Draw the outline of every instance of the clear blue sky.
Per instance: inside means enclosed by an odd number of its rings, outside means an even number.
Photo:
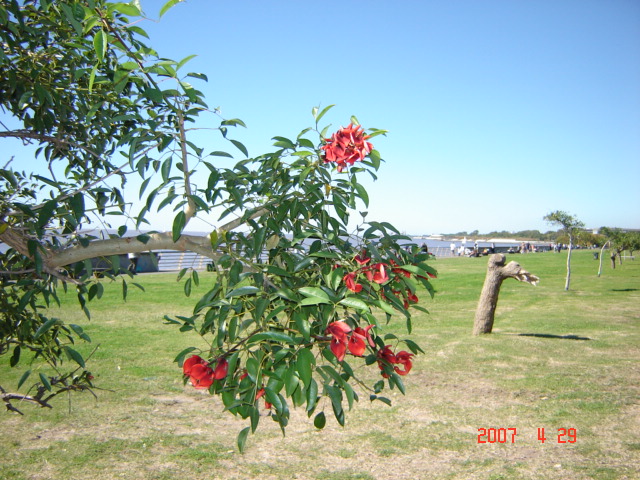
[[[273,135],[294,136],[311,122],[312,106],[338,105],[326,119],[335,126],[346,125],[353,113],[364,126],[389,129],[388,137],[377,137],[374,144],[386,161],[375,184],[370,185],[370,218],[390,221],[404,231],[415,234],[466,231],[554,229],[541,218],[553,210],[566,210],[591,227],[610,226],[640,229],[640,0],[571,0],[333,1],[229,1],[189,0],[170,9],[158,24],[145,25],[156,49],[174,59],[197,53],[190,68],[208,74],[209,84],[201,86],[212,106],[220,106],[223,116],[243,118],[249,129],[238,135],[254,155],[268,151]],[[154,19],[165,0],[140,0],[146,13]]]
[[[196,53],[187,70],[207,73],[209,83],[194,82],[206,95],[210,106],[220,106],[223,117],[243,119],[249,127],[232,135],[247,144],[251,156],[267,152],[275,135],[294,137],[312,122],[311,107],[337,104],[326,120],[337,128],[356,115],[363,126],[389,129],[388,137],[375,137],[374,145],[386,160],[375,183],[368,184],[371,201],[368,219],[387,220],[409,234],[529,229],[556,230],[541,218],[552,210],[565,210],[592,227],[640,228],[640,0],[489,0],[339,1],[189,0],[172,7],[158,23],[141,23],[151,36],[150,44],[162,55],[177,60]],[[155,19],[166,0],[139,0],[148,17]],[[232,149],[213,135],[207,148]]]

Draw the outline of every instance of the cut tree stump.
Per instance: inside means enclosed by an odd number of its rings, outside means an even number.
[[[505,265],[505,255],[501,254],[494,254],[489,257],[487,273],[476,311],[474,325],[473,334],[475,335],[491,333],[494,321],[500,288],[503,281],[508,278],[513,278],[519,281],[530,283],[535,286],[540,281],[538,277],[525,270],[516,262],[512,261]]]

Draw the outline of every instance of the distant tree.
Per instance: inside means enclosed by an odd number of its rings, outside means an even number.
[[[606,241],[605,237],[601,235],[590,232],[585,231],[580,234],[579,238],[580,240],[580,244],[586,247],[599,246],[603,245]]]
[[[600,231],[605,238],[610,242],[610,246],[612,267],[615,269],[616,256],[618,259],[620,264],[622,264],[622,254],[626,249],[632,255],[634,251],[640,250],[640,232],[628,232],[621,229],[605,227],[602,227]]]
[[[634,252],[640,250],[640,232],[635,231],[637,232],[628,232],[629,239],[629,243],[628,248],[631,256]]]
[[[565,285],[565,291],[569,290],[571,274],[571,258],[572,248],[575,240],[580,231],[580,229],[584,227],[584,223],[580,221],[575,217],[563,211],[558,210],[547,214],[543,219],[548,222],[555,225],[560,226],[562,231],[569,236],[567,262],[567,273]]]

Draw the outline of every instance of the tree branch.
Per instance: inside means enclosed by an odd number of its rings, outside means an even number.
[[[251,220],[261,216],[269,211],[265,206],[261,206],[263,207],[259,207],[245,219],[244,215],[236,219],[225,224],[217,229],[219,231],[231,231],[237,228],[241,225],[245,223],[249,220]]]
[[[78,245],[54,252],[45,260],[50,267],[59,267],[90,258],[131,253],[138,253],[156,250],[194,251],[207,257],[214,259],[219,256],[211,247],[209,236],[182,235],[178,241],[174,242],[170,232],[148,234],[148,241],[142,242],[135,237],[126,237],[92,241],[85,247]]]
[[[42,399],[35,396],[26,395],[13,393],[7,393],[0,385],[0,397],[5,403],[7,410],[15,412],[21,415],[25,415],[10,402],[15,401],[26,401],[38,404],[42,407],[53,408],[47,401]]]
[[[0,138],[4,137],[26,139],[31,139],[58,145],[70,146],[81,149],[92,156],[97,159],[102,159],[97,153],[86,147],[80,144],[48,135],[38,133],[24,129],[22,130],[18,130],[4,131],[0,132]]]
[[[192,251],[214,260],[218,259],[222,255],[212,249],[210,236],[200,236],[183,234],[175,243],[171,232],[149,233],[147,242],[143,242],[134,237],[113,238],[104,240],[94,240],[86,246],[76,245],[58,250],[48,250],[43,257],[43,270],[48,273],[64,281],[75,281],[58,273],[60,267],[92,258],[133,253],[139,253],[157,250],[167,250]],[[0,235],[0,240],[26,257],[31,258],[27,244],[27,238],[9,225]],[[222,231],[230,231],[238,227],[247,221],[258,217],[269,211],[266,207],[260,207],[247,217],[243,216],[225,224],[217,230]]]
[[[186,135],[184,125],[184,117],[182,111],[176,108],[178,120],[180,145],[183,168],[185,196],[187,197],[187,207],[185,211],[185,227],[196,214],[196,205],[191,196],[192,194],[190,182],[190,173],[188,163],[188,154],[186,144]]]

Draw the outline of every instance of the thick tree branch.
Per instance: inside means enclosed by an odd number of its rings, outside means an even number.
[[[104,240],[96,240],[91,242],[85,247],[77,245],[53,253],[45,260],[50,267],[59,267],[90,258],[131,253],[138,253],[157,250],[195,251],[200,254],[214,259],[219,255],[213,250],[208,236],[183,235],[175,243],[170,232],[148,234],[148,241],[142,242],[133,237],[116,238]]]
[[[114,238],[103,240],[95,240],[91,242],[87,246],[77,245],[56,251],[50,251],[44,257],[44,265],[48,273],[55,274],[57,268],[87,259],[97,257],[161,250],[193,251],[201,255],[214,259],[219,258],[219,254],[212,249],[209,236],[182,235],[178,241],[174,242],[171,232],[161,232],[148,235],[148,241],[142,242],[135,237]],[[8,227],[0,236],[0,240],[27,257],[31,258],[27,244],[27,238],[15,229]],[[256,218],[267,212],[266,208],[260,207],[245,219],[241,218],[232,221],[220,227],[219,231],[230,231],[244,224],[247,220]]]

